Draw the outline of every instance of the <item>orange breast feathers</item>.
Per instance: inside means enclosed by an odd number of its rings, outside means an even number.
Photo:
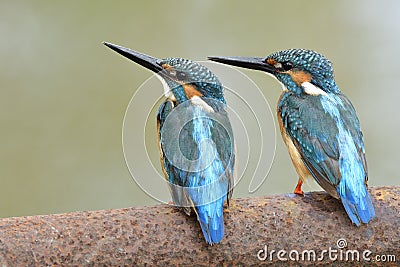
[[[300,154],[296,147],[291,138],[287,133],[283,125],[280,112],[278,110],[277,112],[279,125],[280,127],[281,134],[285,144],[287,147],[290,157],[298,175],[301,180],[304,181],[309,178],[312,177],[306,166],[305,166],[303,162]]]

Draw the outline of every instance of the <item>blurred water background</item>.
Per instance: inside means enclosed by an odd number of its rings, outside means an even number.
[[[142,191],[132,179],[124,161],[121,137],[124,114],[131,97],[143,82],[152,75],[149,71],[120,57],[102,45],[102,41],[110,41],[158,57],[181,57],[202,61],[211,55],[264,56],[275,51],[290,48],[305,48],[315,50],[325,55],[333,62],[337,84],[352,101],[358,113],[364,133],[369,169],[370,185],[399,185],[398,155],[400,148],[398,137],[400,126],[398,107],[400,91],[397,87],[400,70],[400,25],[398,21],[399,1],[160,1],[2,1],[0,3],[0,78],[1,88],[0,107],[1,131],[0,168],[0,217],[56,213],[80,210],[104,209],[155,204],[155,200]],[[248,193],[248,182],[240,183],[235,190],[234,197],[292,192],[297,180],[297,176],[278,132],[272,129],[269,133],[272,139],[277,132],[277,139],[275,159],[266,182],[253,194]],[[262,88],[262,92],[274,111],[281,89],[275,80],[260,72],[241,70]],[[158,157],[157,146],[155,142],[148,144],[150,157]],[[320,190],[313,182],[303,190]],[[137,125],[137,131],[143,131],[145,125]],[[148,161],[147,155],[142,155],[143,164]],[[153,89],[162,92],[162,86],[158,88]]]

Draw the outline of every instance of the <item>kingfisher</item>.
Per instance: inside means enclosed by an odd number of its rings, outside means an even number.
[[[223,93],[223,86],[217,77],[206,67],[196,62],[181,58],[172,58],[160,59],[114,44],[103,42],[106,46],[127,58],[154,72],[163,82],[165,99],[158,109],[157,118],[157,130],[161,164],[174,204],[182,208],[185,213],[189,215],[194,211],[200,224],[202,232],[207,243],[212,245],[220,242],[224,235],[224,202],[228,205],[233,191],[235,158],[234,149],[234,141],[231,126],[226,109],[226,103]]]
[[[289,49],[273,53],[265,58],[255,57],[209,57],[210,60],[235,66],[263,71],[275,78],[281,83],[283,90],[277,105],[277,115],[281,134],[299,178],[294,193],[303,195],[302,184],[306,179],[312,176],[319,185],[333,197],[340,200],[352,222],[359,227],[361,223],[368,223],[376,214],[367,187],[368,175],[363,136],[355,109],[350,101],[339,89],[334,79],[332,64],[326,57],[312,50],[300,49]]]

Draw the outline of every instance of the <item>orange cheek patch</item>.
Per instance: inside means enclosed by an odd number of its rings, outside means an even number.
[[[195,96],[202,97],[200,96],[204,96],[195,88],[195,86],[188,84],[183,84],[184,91],[188,99],[190,99]]]
[[[298,85],[300,85],[305,82],[310,82],[311,80],[311,75],[305,72],[301,71],[289,71],[288,73],[292,78],[294,82]]]

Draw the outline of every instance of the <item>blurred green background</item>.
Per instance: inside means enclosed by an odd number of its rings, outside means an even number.
[[[294,47],[312,49],[326,55],[333,63],[337,82],[342,91],[351,99],[358,112],[364,133],[369,167],[370,185],[399,185],[398,161],[400,121],[398,117],[400,58],[400,25],[398,21],[399,1],[166,1],[4,1],[0,3],[0,80],[1,84],[0,113],[1,120],[0,179],[0,217],[55,213],[79,210],[90,210],[156,204],[155,200],[145,194],[133,181],[125,165],[121,142],[122,125],[125,109],[135,91],[152,73],[120,57],[102,45],[101,41],[110,41],[158,57],[182,57],[201,61],[210,55],[264,56],[275,51]],[[260,195],[292,192],[297,181],[296,174],[279,134],[276,157],[267,181],[254,195]],[[281,91],[280,85],[261,72],[242,70],[260,86],[273,109]],[[234,197],[247,196],[247,184],[239,184]],[[319,189],[312,182],[304,191]],[[138,125],[138,131],[142,131],[144,126]]]

